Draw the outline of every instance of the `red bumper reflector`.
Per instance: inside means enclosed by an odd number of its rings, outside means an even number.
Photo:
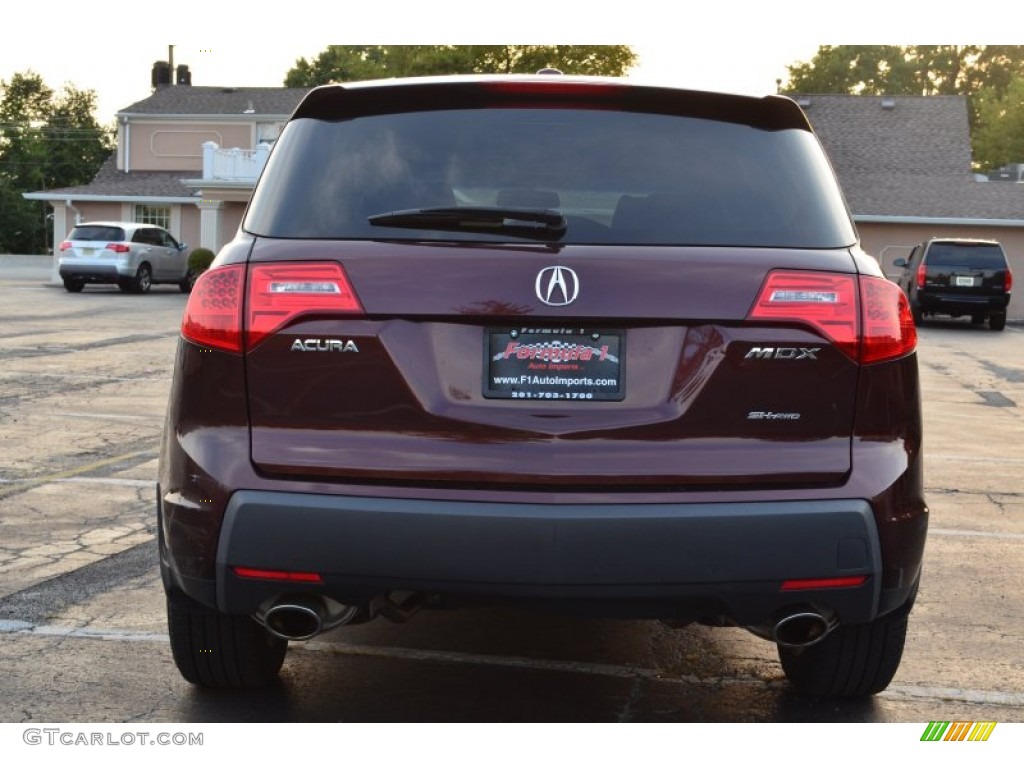
[[[861,586],[868,580],[868,576],[852,576],[850,577],[844,577],[813,579],[799,579],[787,580],[782,583],[781,591],[792,591],[816,589],[826,589]]]
[[[295,572],[249,568],[236,566],[232,569],[236,575],[245,578],[275,580],[292,582],[313,583],[321,583],[322,579],[319,574],[310,572]]]

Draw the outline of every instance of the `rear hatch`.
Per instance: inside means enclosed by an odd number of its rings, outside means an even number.
[[[543,79],[507,87],[488,83],[316,90],[285,127],[242,226],[255,237],[248,268],[246,364],[254,466],[268,475],[312,480],[535,490],[785,487],[840,484],[849,471],[858,372],[860,285],[850,248],[856,240],[829,166],[798,108],[783,99],[748,99]]]
[[[925,272],[924,289],[955,297],[984,298],[1005,295],[1008,289],[1008,267],[1004,252],[999,244],[982,242],[936,242],[931,243],[925,256]]]
[[[65,240],[59,245],[60,259],[92,260],[117,259],[118,253],[127,251],[126,234],[123,228],[115,225],[101,224],[85,224],[74,227]]]
[[[246,356],[252,431],[252,458],[259,470],[276,475],[398,481],[512,485],[523,489],[550,486],[739,485],[839,483],[848,470],[858,365],[821,331],[787,322],[746,321],[773,262],[802,270],[810,262],[850,272],[850,254],[657,249],[639,256],[630,248],[575,247],[553,255],[545,247],[459,248],[392,243],[347,245],[260,242],[252,254],[271,263],[275,281],[289,281],[285,258],[341,263],[364,311],[352,318],[308,310],[258,343]],[[536,296],[537,279],[549,277],[551,266],[563,267],[566,281],[578,280],[580,297],[566,309],[547,308]]]

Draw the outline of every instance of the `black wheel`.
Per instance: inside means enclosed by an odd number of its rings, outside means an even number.
[[[181,292],[186,294],[191,292],[198,276],[198,273],[194,270],[190,269],[184,278],[178,284]]]
[[[77,293],[82,291],[85,285],[84,280],[72,278],[63,278],[63,284],[66,291],[72,293]]]
[[[867,624],[839,626],[823,640],[815,645],[798,649],[779,647],[778,652],[786,677],[799,693],[812,696],[835,697],[861,697],[875,694],[885,689],[895,675],[901,660],[908,622],[909,606],[904,607]]]
[[[921,324],[923,318],[923,314],[920,306],[913,302],[911,302],[911,313],[916,327]]]
[[[133,292],[140,293],[145,293],[149,291],[152,285],[152,274],[151,269],[148,263],[144,263],[139,266],[137,273],[131,283],[131,288]]]
[[[205,607],[179,592],[170,591],[167,595],[168,627],[173,658],[182,676],[192,684],[210,688],[256,688],[266,686],[274,680],[282,665],[287,648],[287,642],[275,637],[249,616],[224,614]]]
[[[994,313],[989,315],[989,328],[994,331],[1001,331],[1005,328],[1006,318],[1005,313]]]

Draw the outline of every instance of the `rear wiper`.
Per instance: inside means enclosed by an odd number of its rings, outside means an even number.
[[[471,206],[454,207],[432,207],[397,211],[368,216],[369,223],[374,226],[413,228],[447,231],[462,231],[492,234],[504,234],[546,241],[557,241],[566,233],[567,225],[564,217],[556,211],[545,209]]]

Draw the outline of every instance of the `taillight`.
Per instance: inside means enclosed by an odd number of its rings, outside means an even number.
[[[749,319],[809,324],[829,339],[842,351],[856,361],[858,353],[858,314],[855,276],[829,273],[773,271],[768,276],[758,298],[749,314]]]
[[[1005,292],[1010,293],[1012,289],[1012,284],[1013,282],[1011,269],[1007,268],[1005,272]]]
[[[199,345],[236,353],[242,353],[242,303],[245,278],[245,265],[237,264],[209,270],[199,276],[190,294],[184,313],[181,331],[183,337]]]
[[[182,336],[200,345],[236,353],[253,348],[270,335],[301,315],[321,313],[362,313],[362,309],[341,266],[335,262],[318,263],[269,263],[250,266],[243,333],[243,299],[246,282],[246,267],[239,264],[216,268],[203,273],[195,283],[186,306],[182,327]]]
[[[917,338],[915,325],[906,295],[898,285],[883,278],[860,276],[863,325],[863,339],[859,361],[864,364],[897,358],[910,353],[916,348]]]
[[[64,240],[66,241],[61,242],[59,246],[59,252],[63,252],[73,247],[70,241]]]
[[[249,278],[246,332],[248,349],[252,349],[267,337],[301,315],[324,313],[362,313],[363,309],[340,265],[332,262],[318,263],[269,263],[252,265]]]
[[[916,348],[916,330],[906,296],[896,284],[882,278],[828,273],[788,271],[772,271],[767,277],[748,319],[809,325],[831,341],[841,351],[855,361],[864,364],[878,362],[903,356]]]
[[[916,284],[919,289],[925,287],[926,273],[926,265],[922,262],[918,267],[916,275]]]
[[[130,251],[129,245],[125,243],[108,243],[105,247],[106,249],[116,253],[126,253]]]

